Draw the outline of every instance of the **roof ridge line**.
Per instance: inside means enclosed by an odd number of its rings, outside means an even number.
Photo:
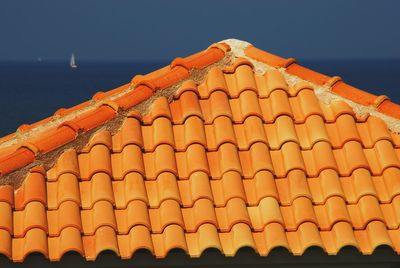
[[[288,81],[301,80],[312,84],[315,88],[316,96],[324,103],[329,103],[333,100],[341,100],[346,102],[353,109],[355,113],[361,116],[368,114],[376,116],[380,118],[386,123],[390,130],[396,133],[400,133],[400,105],[392,102],[388,96],[384,95],[378,96],[345,83],[340,76],[335,76],[331,77],[302,66],[293,58],[284,58],[257,48],[250,43],[235,39],[228,39],[220,42],[228,44],[236,57],[242,57],[247,59],[252,62],[255,67],[255,71],[261,74],[270,69],[278,69],[286,77]]]
[[[0,179],[6,175],[32,164],[39,156],[63,147],[76,139],[82,133],[89,133],[113,119],[119,114],[126,114],[132,108],[158,94],[158,92],[171,87],[189,78],[192,72],[203,69],[222,61],[230,54],[230,46],[222,43],[214,43],[204,50],[183,58],[175,58],[170,65],[147,74],[134,76],[130,83],[124,85],[106,92],[98,92],[88,101],[68,109],[62,108],[56,111],[55,115],[30,125],[23,125],[14,133],[0,139],[0,149],[6,149],[0,160]],[[39,138],[33,137],[39,134]],[[20,134],[24,135],[22,140]]]

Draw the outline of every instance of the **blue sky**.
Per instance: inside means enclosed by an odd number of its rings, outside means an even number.
[[[400,15],[400,1],[345,0],[335,1],[276,1],[140,1],[106,1],[102,0],[70,1],[28,1],[0,0],[0,60],[34,60],[38,57],[55,60],[68,58],[73,51],[80,60],[162,60],[186,55],[207,47],[210,43],[231,37],[246,40],[261,48],[279,55],[301,59],[343,59],[400,58]]]

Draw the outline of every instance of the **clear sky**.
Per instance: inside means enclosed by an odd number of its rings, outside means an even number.
[[[378,0],[302,1],[252,1],[248,0],[234,1],[174,1],[170,0],[158,1],[135,1],[131,0],[109,1],[102,0],[32,1],[0,0],[0,60],[33,60],[39,57],[46,59],[66,59],[74,52],[80,60],[88,59],[103,60],[162,60],[186,55],[207,47],[210,43],[228,38],[236,38],[248,41],[263,49],[283,56],[301,59],[332,59],[353,58],[360,59],[383,58],[400,58],[400,1]]]

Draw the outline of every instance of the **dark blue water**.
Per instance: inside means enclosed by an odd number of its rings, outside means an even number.
[[[19,63],[0,63],[0,137],[13,132],[17,127],[25,123],[29,124],[40,120],[51,115],[58,109],[62,107],[70,107],[89,99],[98,91],[107,91],[130,81],[134,74],[144,74],[165,66],[168,62],[160,61],[153,62],[79,62],[79,69],[72,69],[64,63],[53,62]],[[301,64],[312,69],[332,76],[339,75],[350,84],[378,95],[383,94],[390,96],[394,102],[400,103],[400,60],[386,61],[309,61],[301,60]]]

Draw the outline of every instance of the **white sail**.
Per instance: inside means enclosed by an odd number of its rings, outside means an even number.
[[[76,62],[75,61],[75,57],[73,53],[72,53],[70,61],[70,67],[73,68],[77,68]]]

